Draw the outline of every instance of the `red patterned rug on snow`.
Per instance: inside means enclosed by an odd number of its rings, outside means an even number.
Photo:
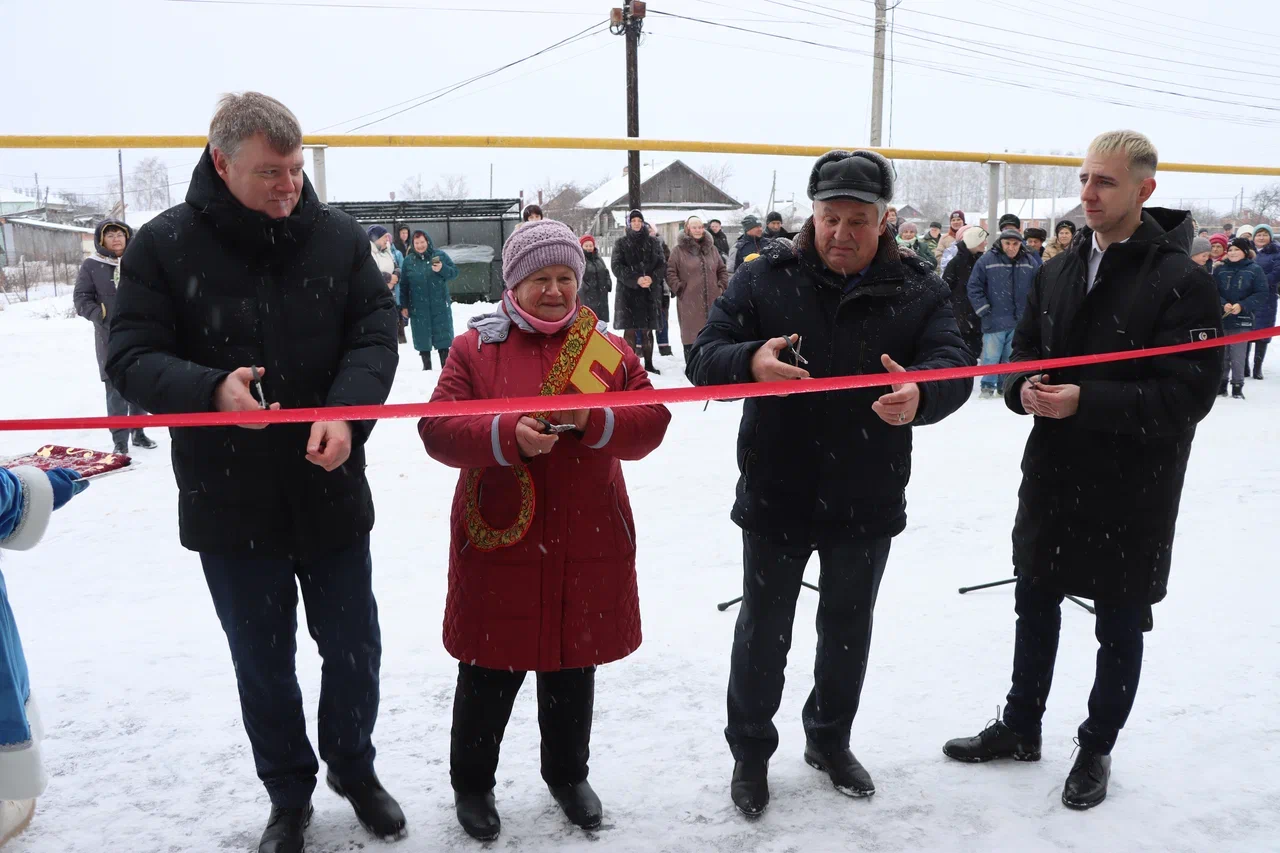
[[[47,444],[32,454],[0,460],[0,467],[9,468],[24,466],[32,466],[45,471],[57,468],[64,468],[76,471],[87,479],[123,470],[131,464],[131,457],[86,449]]]

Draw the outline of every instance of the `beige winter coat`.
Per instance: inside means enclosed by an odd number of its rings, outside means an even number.
[[[695,241],[689,234],[682,234],[667,264],[666,283],[676,299],[682,343],[691,346],[706,323],[711,305],[727,289],[728,271],[710,233],[705,232],[701,240]]]

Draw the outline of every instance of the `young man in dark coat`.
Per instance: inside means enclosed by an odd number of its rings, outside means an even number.
[[[734,247],[728,266],[728,270],[731,275],[749,258],[762,252],[769,238],[765,235],[763,226],[758,217],[754,215],[747,215],[742,221],[742,232]]]
[[[728,240],[728,236],[723,230],[721,221],[717,219],[712,219],[707,222],[707,227],[711,234],[716,248],[725,260],[727,265],[730,249],[730,245]]]
[[[773,211],[767,215],[766,220],[765,236],[771,239],[784,238],[793,240],[796,234],[785,229],[783,217],[779,212]]]
[[[779,707],[796,603],[805,567],[815,550],[820,554],[821,575],[815,684],[803,712],[807,763],[828,774],[837,791],[855,798],[873,795],[875,784],[848,747],[870,648],[873,609],[893,538],[906,527],[905,490],[910,473],[912,427],[936,423],[958,409],[971,394],[971,379],[917,385],[909,381],[910,371],[975,364],[957,329],[946,288],[917,257],[902,254],[886,225],[885,210],[893,194],[893,168],[887,160],[871,151],[832,151],[817,160],[807,188],[816,210],[794,242],[771,240],[760,257],[743,264],[715,304],[693,347],[686,375],[696,386],[878,373],[895,375],[903,381],[886,387],[746,400],[736,450],[741,475],[731,517],[744,531],[744,596],[735,631],[729,684],[727,739],[735,759],[731,798],[743,815],[760,815],[769,802],[768,763],[779,742],[772,718]]]
[[[182,203],[144,225],[124,256],[116,312],[112,320],[106,371],[125,397],[156,413],[376,405],[386,401],[398,365],[393,297],[372,257],[367,234],[350,216],[322,204],[303,173],[302,133],[297,120],[283,104],[256,92],[225,96],[212,120],[208,144]],[[295,668],[297,585],[301,586],[308,626],[324,661],[318,719],[320,757],[328,764],[327,784],[352,803],[359,821],[381,838],[404,832],[404,814],[377,780],[371,736],[377,716],[381,646],[369,543],[374,514],[363,452],[374,422],[337,420],[310,424],[277,424],[262,428],[192,428],[171,430],[182,544],[199,553],[214,606],[229,641],[245,724],[258,773],[273,802],[260,853],[295,853],[302,849],[319,765],[310,745]]]
[[[95,331],[95,348],[100,377],[105,386],[107,413],[110,417],[146,414],[144,409],[125,400],[107,376],[105,367],[110,316],[114,316],[119,274],[120,260],[133,234],[131,227],[123,221],[109,218],[102,221],[95,228],[94,242],[96,253],[82,262],[74,290],[73,303],[77,314],[92,323]],[[135,447],[153,450],[157,445],[140,429],[112,429],[113,454],[128,455],[131,436]]]
[[[1085,810],[1102,802],[1107,793],[1113,747],[1134,703],[1142,664],[1144,632],[1152,628],[1151,606],[1166,596],[1178,508],[1196,425],[1212,408],[1222,363],[1219,348],[1187,353],[1083,366],[1040,375],[1014,374],[1006,387],[1005,400],[1014,413],[1035,415],[1022,464],[1023,478],[1013,536],[1016,626],[1012,683],[1002,718],[976,736],[948,741],[943,752],[957,761],[981,762],[1003,757],[1035,762],[1041,755],[1041,722],[1053,677],[1064,594],[1094,599],[1099,648],[1087,719],[1078,729],[1079,750],[1061,796],[1067,807]],[[1187,255],[1194,233],[1189,212],[1142,207],[1154,191],[1157,154],[1149,139],[1131,131],[1105,133],[1092,142],[1080,174],[1087,226],[1070,248],[1040,270],[1014,341],[1013,362],[1163,347],[1222,335],[1221,310],[1213,280]]]

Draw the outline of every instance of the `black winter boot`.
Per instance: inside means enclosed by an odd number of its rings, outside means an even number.
[[[548,785],[549,791],[571,822],[580,827],[588,830],[597,829],[602,823],[602,803],[588,782],[584,780],[576,785]]]
[[[968,762],[985,762],[995,759],[1011,757],[1018,761],[1040,761],[1041,737],[1021,737],[1000,720],[996,720],[977,736],[950,740],[943,747],[944,754],[954,760]]]
[[[671,345],[667,344],[668,345],[659,345],[659,354],[663,356],[673,356],[673,351]]]
[[[154,449],[158,446],[157,443],[148,437],[143,430],[139,429],[133,432],[132,437],[132,443],[134,447],[145,449]]]
[[[1243,393],[1243,383],[1238,384],[1233,384],[1232,389],[1232,398],[1235,399],[1244,400],[1245,396]]]
[[[114,455],[125,456],[129,456],[129,445],[127,440],[125,441],[119,441],[115,442],[112,451]]]
[[[735,806],[739,812],[748,817],[758,817],[763,814],[769,802],[770,796],[768,784],[768,761],[737,761],[734,767],[731,785],[731,796]]]
[[[1262,370],[1262,361],[1259,359],[1255,359],[1253,374],[1253,379],[1258,380],[1263,380],[1264,378]]]
[[[1223,397],[1228,397],[1228,382],[1225,380],[1220,383],[1218,394],[1218,396]]]
[[[376,776],[372,773],[366,778],[343,783],[330,772],[326,777],[326,781],[331,790],[351,804],[360,823],[369,831],[380,839],[400,837],[406,830],[406,821],[403,811],[394,798],[385,790]]]
[[[1111,766],[1111,757],[1085,749],[1081,749],[1067,778],[1062,795],[1062,804],[1073,809],[1082,810],[1091,808],[1099,804],[1106,798]]]
[[[874,784],[869,774],[848,748],[830,753],[824,752],[811,743],[807,743],[804,755],[804,759],[810,766],[827,774],[836,790],[849,797],[861,798],[873,796],[876,790]]]
[[[661,371],[656,368],[653,363],[654,343],[652,333],[644,332],[643,349],[644,365],[647,372],[654,375],[661,375]]]
[[[257,853],[302,853],[305,845],[305,831],[311,820],[313,809],[309,802],[304,808],[282,808],[272,807],[267,826],[262,835]]]
[[[501,829],[501,821],[497,811],[493,789],[483,793],[475,794],[455,792],[455,809],[457,818],[464,831],[471,837],[481,841],[491,841],[499,836]]]
[[[444,348],[440,348],[438,352],[440,359],[440,363],[443,370],[444,367],[450,352],[450,348],[446,347]]]
[[[432,370],[431,354],[430,351],[420,352],[423,365],[423,370],[428,371]]]

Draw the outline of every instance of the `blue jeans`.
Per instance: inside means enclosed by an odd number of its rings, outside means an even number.
[[[1001,364],[1008,363],[1011,357],[1011,352],[1014,330],[1010,329],[1006,331],[983,333],[983,348],[980,365]],[[995,375],[981,377],[981,387],[995,389],[1003,387],[1003,377]]]
[[[349,548],[309,561],[200,553],[204,571],[220,622],[228,638],[238,684],[244,726],[249,737],[258,774],[276,807],[302,807],[310,800],[319,767],[307,735],[302,697],[295,671],[298,589],[300,585],[309,630],[323,659],[318,719],[319,753],[331,772],[344,783],[367,778],[373,771],[375,752],[371,739],[378,711],[381,645],[376,603],[371,587],[371,559],[367,534]]]

